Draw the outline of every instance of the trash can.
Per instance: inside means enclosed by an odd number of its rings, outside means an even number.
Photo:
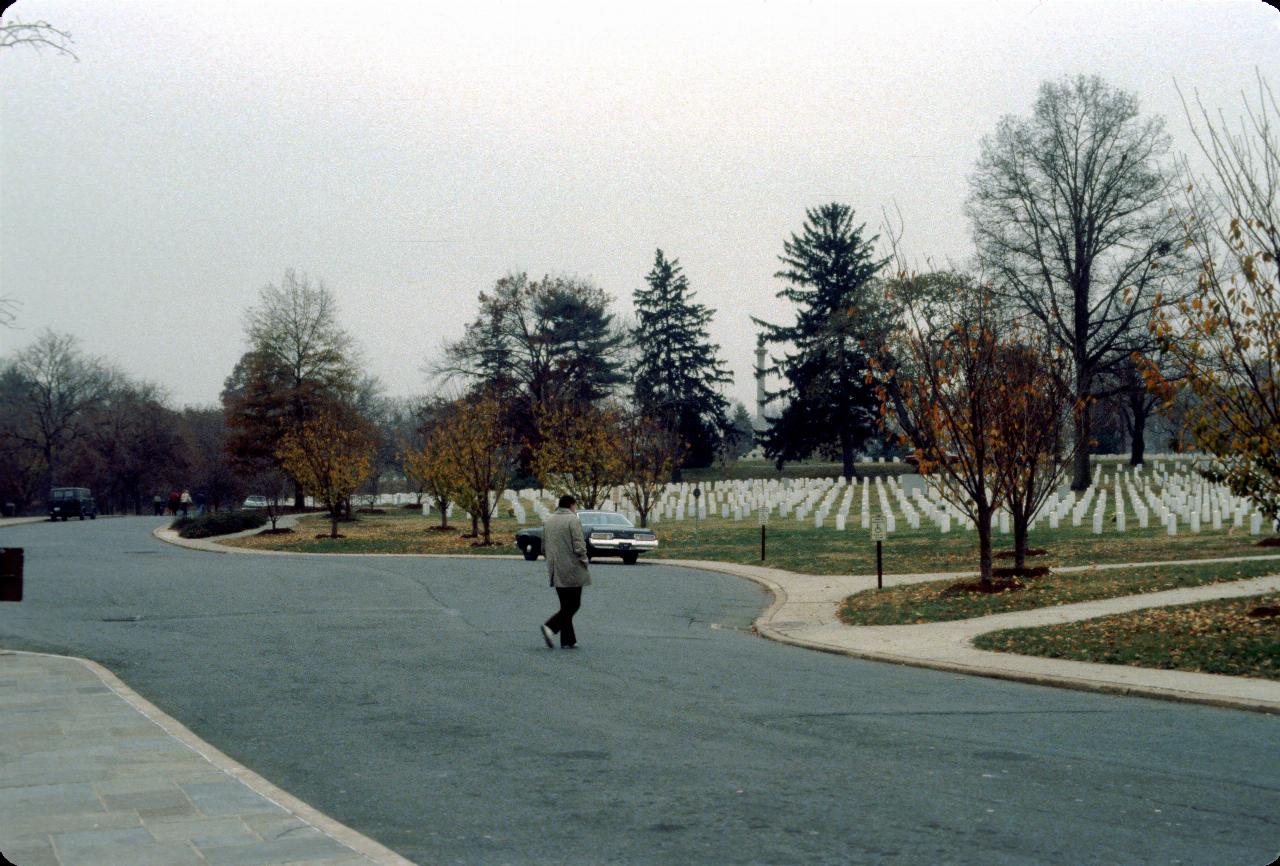
[[[23,548],[0,548],[0,602],[22,602],[23,588],[23,576],[24,554]]]

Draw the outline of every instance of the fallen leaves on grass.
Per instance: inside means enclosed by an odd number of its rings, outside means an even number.
[[[1270,608],[1280,611],[1280,593],[1272,595],[1145,610],[1099,619],[1040,628],[1009,630],[983,635],[974,641],[979,648],[1030,655],[1104,663],[1276,679],[1280,679],[1280,623],[1274,615],[1258,616],[1253,611]]]
[[[487,547],[480,546],[474,536],[462,534],[469,532],[469,526],[455,525],[442,531],[438,524],[438,518],[424,518],[420,516],[389,513],[385,515],[361,515],[359,520],[343,524],[343,530],[337,542],[326,533],[313,535],[308,530],[317,525],[304,522],[298,527],[301,531],[291,536],[265,537],[261,534],[234,540],[235,547],[296,552],[325,552],[358,554],[379,553],[474,553],[482,555],[493,553],[516,553],[512,531],[497,531],[493,533],[493,543]]]
[[[1144,568],[1092,569],[1083,572],[1053,573],[1023,582],[1019,580],[1020,590],[988,593],[948,591],[956,582],[947,580],[902,585],[881,590],[869,590],[846,597],[840,608],[840,618],[849,625],[885,625],[949,621],[1001,613],[1250,578],[1277,572],[1275,561],[1259,560],[1224,564],[1188,562],[1184,564]]]

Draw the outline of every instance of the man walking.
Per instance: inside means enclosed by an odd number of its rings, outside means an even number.
[[[560,608],[540,629],[548,648],[554,648],[553,635],[559,633],[562,648],[570,649],[576,647],[576,636],[573,625],[573,617],[580,607],[582,587],[591,584],[587,558],[587,549],[581,525],[575,512],[576,499],[570,495],[560,496],[557,509],[544,522],[543,545],[548,567],[550,585],[554,587],[559,598]]]

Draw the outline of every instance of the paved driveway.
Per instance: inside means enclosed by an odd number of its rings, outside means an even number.
[[[421,863],[661,863],[1266,864],[1280,848],[1280,719],[1249,713],[1044,688],[865,662],[778,645],[750,635],[749,623],[767,601],[758,588],[732,577],[660,566],[593,565],[596,584],[585,592],[578,652],[546,650],[535,628],[554,603],[541,561],[233,556],[179,550],[151,539],[152,518],[0,528],[0,543],[27,549],[27,601],[0,607],[0,646],[91,656],[216,747],[317,808]]]

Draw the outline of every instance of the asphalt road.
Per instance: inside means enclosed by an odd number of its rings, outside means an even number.
[[[1280,719],[1258,714],[1045,688],[853,660],[780,645],[750,635],[749,624],[768,601],[762,590],[732,577],[655,565],[596,564],[579,619],[579,651],[546,650],[536,628],[555,606],[542,561],[228,556],[182,550],[151,539],[152,517],[0,528],[0,544],[26,548],[26,601],[0,606],[0,646],[92,657],[207,741],[317,808],[422,864],[1193,864],[1268,864],[1280,849]]]

